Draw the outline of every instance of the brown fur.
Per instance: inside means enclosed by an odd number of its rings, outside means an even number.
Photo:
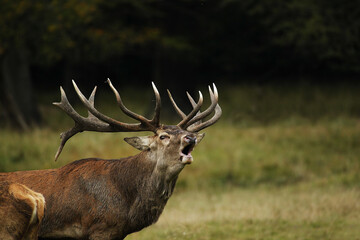
[[[44,215],[44,211],[45,201],[43,196],[39,193],[33,191],[21,184],[2,181],[0,184],[0,217],[1,221],[0,228],[0,239],[29,240],[33,240],[38,239],[38,231]]]

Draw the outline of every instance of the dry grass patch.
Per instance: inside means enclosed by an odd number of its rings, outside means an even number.
[[[131,235],[126,239],[239,239],[353,239],[360,234],[360,191],[355,189],[330,189],[324,190],[318,189],[298,187],[294,188],[268,189],[253,189],[249,190],[233,189],[222,192],[205,192],[193,191],[177,192],[170,200],[158,223],[141,232]]]
[[[294,189],[283,188],[285,189],[263,189],[243,190],[237,189],[225,192],[211,193],[213,192],[197,192],[193,191],[176,193],[171,199],[163,215],[159,221],[158,225],[189,224],[212,221],[264,220],[309,221],[315,221],[323,219],[330,219],[343,218],[360,220],[360,190],[351,189],[334,189],[326,191],[322,190],[302,190],[298,188]]]

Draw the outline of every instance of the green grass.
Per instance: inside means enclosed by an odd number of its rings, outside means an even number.
[[[175,191],[158,223],[138,233],[131,235],[127,239],[310,239],[360,239],[360,93],[360,86],[331,86],[327,87],[300,85],[296,87],[244,86],[220,87],[220,103],[223,108],[223,118],[215,125],[205,130],[206,136],[193,153],[194,162],[185,168],[181,174]],[[102,133],[81,133],[70,139],[57,162],[53,161],[59,142],[59,133],[71,127],[73,123],[66,115],[48,103],[59,98],[52,95],[42,98],[41,111],[45,117],[44,127],[21,133],[8,129],[0,129],[0,171],[10,171],[49,168],[56,168],[74,160],[88,157],[117,158],[135,154],[138,152],[123,141],[123,137],[135,135],[131,133],[106,134]],[[148,111],[142,102],[151,99],[151,93],[140,94],[142,98],[134,100],[134,90],[129,89],[125,94],[126,104],[142,113]],[[99,109],[116,118],[128,120],[121,115],[117,117],[119,111],[115,104],[106,104],[114,99],[99,93]],[[75,109],[85,112],[78,104]]]
[[[252,187],[261,185],[282,186],[304,182],[311,182],[315,184],[336,184],[359,187],[360,181],[360,121],[353,119],[336,119],[333,121],[311,124],[284,125],[280,124],[269,126],[244,128],[231,126],[221,123],[207,130],[205,138],[194,151],[194,163],[186,168],[182,173],[178,183],[178,188],[190,189],[222,187],[226,186],[245,187]],[[72,138],[67,144],[57,163],[53,161],[59,142],[58,132],[48,129],[37,129],[26,133],[19,133],[8,130],[1,130],[0,147],[0,171],[9,171],[58,167],[73,160],[88,157],[117,158],[138,153],[123,141],[123,137],[128,136],[128,134],[81,133]]]

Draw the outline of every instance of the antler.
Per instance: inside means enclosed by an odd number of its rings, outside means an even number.
[[[125,107],[118,92],[114,87],[108,78],[107,82],[114,93],[116,97],[118,105],[123,112],[130,117],[139,121],[141,123],[123,123],[107,116],[99,112],[94,106],[95,95],[97,87],[95,87],[88,100],[81,92],[74,81],[72,81],[75,90],[83,104],[88,110],[88,117],[84,117],[78,114],[70,104],[62,87],[60,87],[61,95],[61,102],[52,103],[59,107],[74,120],[75,126],[67,131],[60,134],[61,142],[55,157],[55,161],[57,160],[65,144],[71,137],[80,132],[84,131],[107,132],[124,132],[147,131],[155,132],[160,126],[159,120],[160,116],[161,102],[160,95],[154,83],[152,85],[156,100],[155,112],[154,117],[150,120],[142,116],[131,111]]]
[[[188,131],[193,132],[197,132],[215,123],[220,117],[222,113],[221,108],[218,103],[218,92],[214,83],[213,86],[214,92],[209,85],[209,92],[211,100],[211,104],[205,111],[201,112],[199,111],[203,101],[202,93],[199,90],[199,99],[197,104],[187,91],[187,95],[191,104],[192,104],[193,109],[188,115],[184,114],[182,110],[178,107],[173,98],[169,90],[168,91],[169,97],[175,109],[178,114],[182,119],[182,120],[177,126]],[[201,121],[211,114],[215,110],[214,116],[208,120],[204,122]]]

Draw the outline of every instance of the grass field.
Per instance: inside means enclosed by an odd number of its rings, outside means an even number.
[[[131,235],[127,239],[308,239],[360,239],[360,95],[358,86],[329,86],[329,87],[301,85],[291,88],[282,86],[276,87],[241,86],[219,88],[224,114],[220,122],[206,130],[206,136],[193,153],[195,163],[186,167],[181,174],[175,191],[158,223],[138,233]],[[58,162],[54,163],[53,158],[59,143],[59,133],[72,126],[72,121],[58,110],[46,104],[42,104],[41,109],[46,118],[45,126],[25,133],[20,133],[7,128],[0,130],[0,171],[9,171],[58,167],[76,159],[88,157],[117,158],[137,153],[121,139],[130,134],[116,134],[84,133],[77,135],[68,142]],[[109,105],[101,106],[105,112],[113,114],[116,110]],[[141,109],[141,98],[133,103],[132,109]],[[132,100],[132,89],[124,99]],[[52,102],[45,97],[42,102]],[[149,98],[150,94],[146,93],[142,97]]]
[[[359,239],[360,233],[359,223],[360,219],[360,192],[356,190],[311,188],[307,186],[299,186],[271,189],[229,189],[225,191],[210,192],[206,191],[189,191],[176,193],[170,201],[158,223],[154,226],[133,235],[128,239],[230,239],[350,239]]]

